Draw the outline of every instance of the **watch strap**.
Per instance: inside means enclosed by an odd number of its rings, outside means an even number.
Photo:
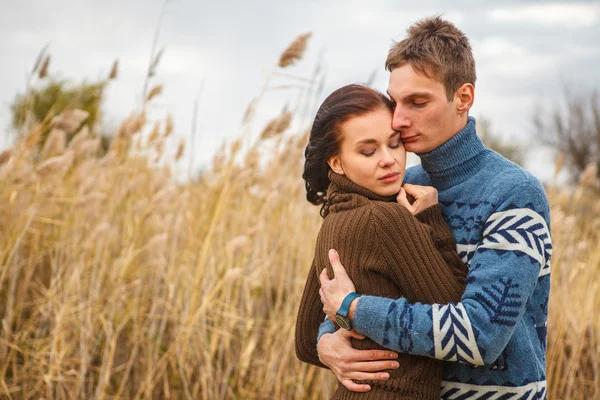
[[[354,292],[350,292],[344,299],[340,307],[337,312],[337,315],[339,315],[345,318],[349,317],[348,316],[350,304],[357,298],[361,295]]]

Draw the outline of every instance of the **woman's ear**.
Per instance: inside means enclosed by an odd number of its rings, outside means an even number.
[[[331,157],[326,161],[332,170],[336,173],[340,175],[345,175],[342,165],[340,155],[336,155]]]

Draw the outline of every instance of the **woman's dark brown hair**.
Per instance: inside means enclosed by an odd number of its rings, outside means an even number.
[[[393,113],[393,105],[387,97],[381,93],[364,85],[352,84],[340,88],[329,95],[320,106],[312,126],[308,144],[305,150],[305,160],[303,176],[307,193],[307,200],[314,205],[322,205],[320,214],[323,218],[328,214],[327,189],[330,183],[328,173],[330,168],[326,160],[339,153],[341,141],[341,129],[343,124],[352,118],[383,108],[389,109]]]

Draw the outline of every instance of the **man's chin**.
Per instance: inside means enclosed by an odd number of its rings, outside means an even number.
[[[431,146],[421,140],[417,140],[417,141],[409,143],[405,143],[404,146],[405,150],[412,153],[419,154],[427,153],[435,149],[436,148],[431,148]]]

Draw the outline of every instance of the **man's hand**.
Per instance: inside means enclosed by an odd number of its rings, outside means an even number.
[[[438,193],[436,189],[430,186],[424,186],[408,184],[405,184],[400,190],[397,196],[397,202],[409,210],[414,215],[438,203]],[[409,202],[408,196],[412,196],[414,198],[414,202]]]
[[[333,250],[329,250],[329,259],[334,272],[334,279],[330,280],[327,273],[327,269],[323,269],[319,277],[321,285],[319,292],[321,300],[324,306],[323,310],[330,321],[335,322],[336,314],[340,307],[345,297],[350,293],[355,291],[355,286],[348,276],[345,269],[341,263],[337,251]],[[356,298],[353,303],[358,302]]]
[[[317,346],[320,361],[324,364],[329,367],[336,377],[345,387],[351,391],[360,392],[366,392],[372,389],[368,384],[357,384],[352,380],[385,380],[389,379],[389,374],[383,370],[395,369],[399,367],[399,363],[393,359],[398,358],[398,354],[388,350],[357,350],[352,348],[350,338],[363,339],[365,337],[353,331],[349,331],[344,329],[340,329],[332,334],[328,333],[323,335],[319,341]]]

